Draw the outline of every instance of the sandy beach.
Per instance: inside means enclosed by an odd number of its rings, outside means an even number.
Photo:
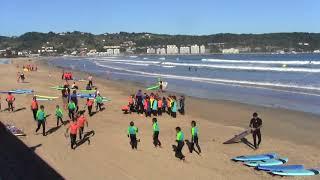
[[[217,101],[186,97],[186,116],[179,115],[175,120],[166,115],[157,118],[161,129],[160,138],[163,148],[154,148],[152,141],[152,125],[151,118],[142,117],[136,114],[125,114],[121,113],[121,107],[127,104],[127,97],[142,87],[133,83],[120,81],[116,82],[94,76],[94,83],[99,89],[102,95],[113,100],[105,104],[106,109],[89,118],[86,114],[89,124],[85,131],[94,130],[95,134],[90,139],[90,145],[86,141],[74,150],[70,149],[69,140],[64,135],[67,125],[56,129],[55,108],[57,104],[62,105],[61,92],[48,87],[64,84],[61,78],[61,69],[47,66],[44,60],[32,60],[32,64],[37,62],[39,71],[35,72],[26,72],[26,83],[17,83],[15,74],[22,69],[17,69],[16,64],[29,64],[25,59],[14,59],[11,64],[0,65],[1,90],[20,89],[35,89],[36,94],[52,96],[58,96],[58,99],[51,101],[40,101],[40,104],[45,106],[45,111],[50,115],[47,120],[47,130],[54,129],[45,137],[35,134],[36,124],[33,119],[30,108],[32,95],[16,95],[15,109],[26,108],[14,113],[0,112],[0,121],[4,123],[10,123],[24,130],[27,136],[19,138],[29,147],[41,145],[35,149],[35,153],[66,179],[84,180],[89,179],[101,180],[110,179],[128,179],[151,180],[175,179],[192,180],[233,179],[274,179],[280,177],[274,177],[264,172],[259,172],[229,160],[233,157],[241,155],[274,152],[289,158],[288,164],[303,164],[307,167],[320,167],[319,157],[320,137],[318,130],[320,126],[319,116],[300,112],[276,108],[269,108],[249,105],[228,101]],[[186,161],[182,162],[175,157],[172,148],[175,143],[175,127],[180,126],[185,133],[186,139],[190,139],[190,123],[193,119],[197,121],[200,133],[199,141],[203,152],[200,156],[195,153],[190,154],[186,145],[182,151],[186,157]],[[262,131],[262,144],[257,151],[242,143],[225,145],[221,144],[248,127],[252,112],[258,112],[264,123]],[[139,130],[138,137],[141,141],[138,146],[138,151],[132,151],[126,134],[126,130],[130,121],[134,121]],[[80,72],[74,72],[74,76],[80,78],[86,78],[88,74]],[[2,107],[7,107],[5,100],[6,94],[0,94]],[[86,82],[77,82],[81,89],[85,88]],[[80,110],[85,104],[85,99],[80,99]],[[247,139],[252,142],[251,134]],[[63,112],[66,121],[67,112]]]

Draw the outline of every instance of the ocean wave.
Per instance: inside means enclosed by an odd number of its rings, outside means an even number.
[[[212,83],[219,83],[233,85],[237,85],[250,86],[257,87],[261,86],[262,87],[266,87],[270,89],[277,88],[283,88],[301,90],[307,90],[320,91],[320,87],[310,86],[301,86],[294,84],[287,84],[272,82],[259,82],[251,81],[239,80],[221,79],[211,78],[197,77],[183,76],[166,74],[154,73],[132,70],[124,68],[110,66],[108,65],[104,65],[98,62],[95,62],[96,65],[101,67],[105,67],[111,69],[122,71],[139,74],[140,75],[145,75],[153,77],[161,77],[165,78],[183,80],[187,80],[199,82]]]
[[[164,65],[160,67],[169,68],[173,68],[177,66],[168,66]]]
[[[164,62],[161,64],[167,65],[178,66],[197,67],[203,67],[219,69],[226,69],[237,70],[256,71],[269,71],[288,72],[302,72],[315,73],[319,73],[320,71],[320,69],[306,68],[302,68],[284,67],[267,67],[251,66],[247,66],[229,65],[221,65],[205,64],[201,64],[183,63],[165,62]]]
[[[259,64],[273,64],[290,65],[320,65],[320,61],[274,61],[254,60],[236,60],[218,59],[202,59],[203,62],[209,62],[226,63],[242,63]]]
[[[114,59],[109,59],[105,58],[103,59],[96,59],[96,61],[112,62],[125,62],[132,63],[147,64],[158,64],[161,62],[159,61],[144,61],[134,60],[130,60]]]

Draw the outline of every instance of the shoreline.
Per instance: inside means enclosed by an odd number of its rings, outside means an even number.
[[[144,88],[131,82],[107,80],[102,77],[94,76],[94,82],[98,87],[103,96],[110,97],[112,101],[106,104],[106,110],[88,118],[89,126],[85,131],[94,130],[95,134],[91,139],[90,145],[84,143],[75,150],[70,150],[69,139],[64,138],[65,126],[61,127],[45,137],[33,134],[36,126],[32,118],[32,114],[28,108],[31,101],[32,95],[17,95],[16,108],[26,107],[27,109],[15,113],[1,112],[0,119],[4,123],[9,122],[23,129],[28,136],[19,139],[29,147],[41,144],[34,152],[60,173],[66,179],[138,179],[142,180],[183,179],[187,180],[196,179],[210,180],[215,179],[283,179],[264,173],[258,173],[253,170],[238,163],[234,163],[229,159],[235,156],[249,154],[259,154],[271,152],[276,152],[290,158],[290,164],[303,164],[307,167],[316,167],[320,165],[317,160],[320,156],[318,152],[320,146],[318,133],[319,117],[305,113],[273,108],[268,108],[242,104],[236,102],[208,100],[190,97],[186,97],[186,116],[178,115],[177,119],[173,119],[166,115],[158,118],[161,130],[160,139],[164,147],[157,149],[152,146],[152,128],[151,119],[142,117],[134,113],[126,115],[121,112],[121,106],[127,104],[127,97],[132,93]],[[38,72],[26,72],[26,80],[30,83],[17,83],[15,77],[17,70],[15,64],[20,62],[14,59],[12,64],[0,65],[0,77],[14,77],[3,79],[4,85],[3,89],[22,88],[33,88],[41,95],[60,96],[60,91],[55,91],[47,87],[61,84],[61,69],[48,65],[46,60],[32,59],[38,66]],[[183,152],[186,156],[186,162],[181,162],[175,158],[171,146],[174,142],[175,136],[174,127],[179,126],[183,129],[186,139],[190,138],[190,124],[191,120],[196,120],[200,129],[200,145],[203,152],[201,156],[190,154],[185,146]],[[262,143],[259,149],[255,151],[243,143],[224,145],[222,143],[247,127],[253,111],[257,111],[263,120],[264,124],[262,131]],[[131,151],[126,134],[126,129],[130,121],[134,121],[139,129],[138,136],[141,140],[137,151]],[[61,98],[54,101],[40,103],[45,105],[45,110],[52,115],[48,119],[47,129],[55,128],[56,121],[54,116],[55,104],[61,104]],[[88,73],[73,71],[74,77],[87,77]],[[85,87],[85,82],[77,82],[81,87]],[[79,103],[81,108],[85,101],[81,99]],[[248,135],[248,140],[252,143],[252,136]]]

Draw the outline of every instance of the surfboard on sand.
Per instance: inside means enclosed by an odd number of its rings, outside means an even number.
[[[223,144],[228,144],[237,143],[239,142],[248,135],[252,133],[251,129],[248,129],[244,131],[239,134],[236,135],[232,138],[224,142]]]
[[[296,170],[289,170],[277,171],[273,171],[270,173],[274,175],[285,176],[311,176],[318,175],[320,174],[320,170],[318,169],[300,169]]]
[[[6,129],[14,135],[17,136],[26,136],[26,134],[20,129],[12,125],[8,124],[4,125],[6,126]]]
[[[59,97],[48,96],[36,95],[37,98],[41,98],[50,99],[57,99]]]

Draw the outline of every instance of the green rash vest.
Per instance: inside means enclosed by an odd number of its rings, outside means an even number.
[[[176,140],[179,141],[184,141],[184,135],[182,131],[179,131],[176,136]]]
[[[156,122],[154,123],[153,124],[153,131],[155,132],[159,132],[159,126],[157,122]]]
[[[103,98],[101,96],[97,96],[95,100],[97,104],[98,103],[102,103],[103,102]]]
[[[197,137],[198,135],[198,128],[196,126],[191,128],[191,133],[192,137]]]
[[[68,109],[73,110],[77,109],[76,108],[76,107],[75,103],[71,102],[68,104]]]
[[[134,126],[129,126],[127,132],[128,130],[128,135],[136,135],[138,132],[138,128]]]
[[[56,117],[63,117],[63,112],[61,108],[57,108],[59,109],[56,109],[56,115],[55,113]]]
[[[39,121],[44,121],[46,116],[45,112],[41,110],[38,110],[36,115],[36,119]]]

